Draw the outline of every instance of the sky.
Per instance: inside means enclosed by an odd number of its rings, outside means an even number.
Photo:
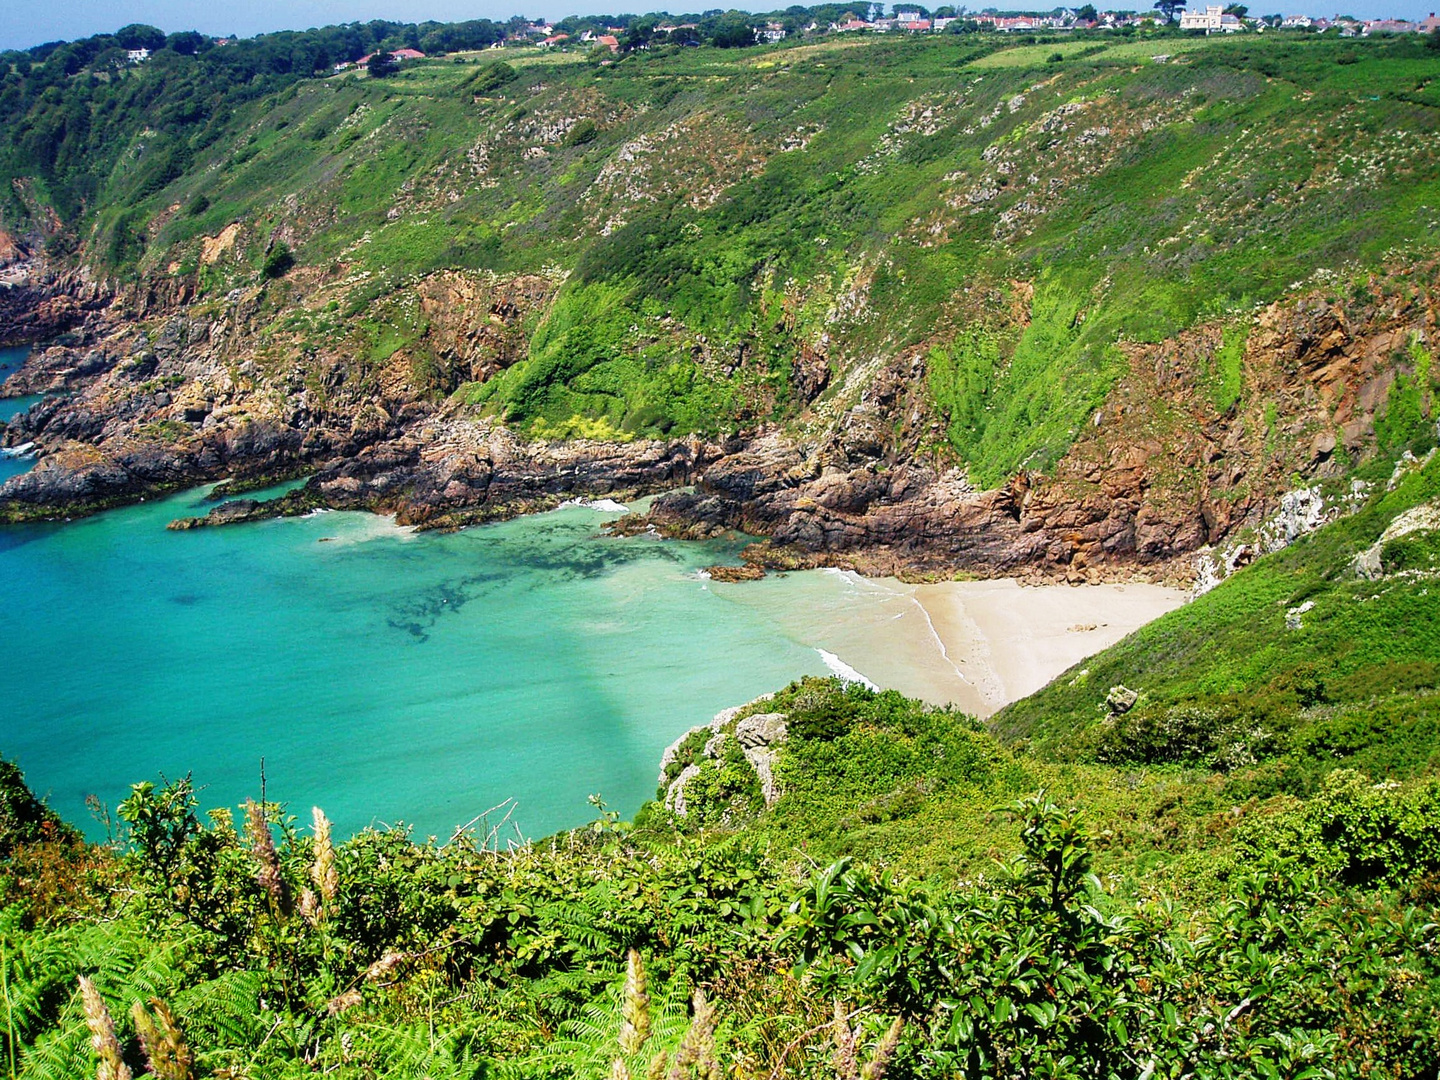
[[[733,5],[715,0],[613,0],[609,4],[592,0],[544,0],[538,4],[523,0],[41,0],[0,0],[0,49],[21,48],[56,39],[68,40],[114,30],[133,21],[155,25],[169,32],[191,28],[208,34],[245,36],[282,29],[298,29],[375,18],[412,22],[428,20],[453,21],[476,18],[504,19],[515,14],[556,19],[571,13],[695,9]],[[1438,0],[1254,0],[1251,8],[1332,16],[1337,10],[1362,18],[1419,18],[1440,5]],[[1046,0],[969,0],[969,7],[1047,8]],[[792,0],[766,0],[735,5],[758,10],[775,10]],[[1110,7],[1139,9],[1144,0],[1112,0]]]

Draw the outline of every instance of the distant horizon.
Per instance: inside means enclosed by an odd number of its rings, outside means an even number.
[[[133,22],[153,25],[169,33],[192,30],[214,37],[234,35],[243,38],[283,31],[300,31],[324,26],[381,19],[404,23],[453,22],[482,18],[503,22],[516,14],[549,21],[601,13],[595,10],[560,10],[559,5],[540,4],[527,11],[501,10],[497,0],[429,0],[422,8],[412,0],[259,0],[235,0],[223,6],[197,4],[194,0],[59,0],[43,11],[0,11],[0,50],[27,49],[49,41],[81,39],[114,31]],[[1311,4],[1281,5],[1251,5],[1253,14],[1304,14],[1313,17],[1332,17],[1338,13],[1365,19],[1390,18],[1413,21],[1425,18],[1440,2],[1427,0],[1393,4],[1380,0],[1369,0],[1333,10],[1322,10]],[[1125,5],[1095,5],[1102,10],[1123,10]],[[768,11],[780,8],[748,6],[739,10]],[[618,14],[631,5],[616,5],[606,14]],[[1055,10],[1053,6],[1033,8],[1035,12]],[[1019,6],[1003,10],[1026,10]]]

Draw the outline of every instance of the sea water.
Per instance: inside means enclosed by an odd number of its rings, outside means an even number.
[[[629,817],[654,791],[663,746],[719,710],[828,668],[821,654],[745,604],[734,603],[700,568],[733,558],[736,545],[603,537],[599,527],[616,513],[583,505],[447,535],[398,529],[387,517],[338,512],[219,528],[167,532],[169,520],[207,511],[201,493],[193,492],[61,525],[0,527],[0,755],[19,761],[29,781],[64,817],[100,834],[84,803],[91,794],[112,810],[134,782],[192,775],[203,807],[233,806],[260,793],[262,758],[268,795],[304,818],[319,804],[343,831],[403,821],[445,840],[457,826],[512,798],[490,823],[514,808],[507,835],[539,836],[592,819],[591,793]]]
[[[24,454],[17,455],[0,451],[0,485],[12,476],[25,472],[34,465],[34,459]],[[30,351],[28,347],[0,349],[0,385],[23,364]],[[0,399],[0,427],[4,426],[11,418],[27,409],[41,399],[39,395]]]

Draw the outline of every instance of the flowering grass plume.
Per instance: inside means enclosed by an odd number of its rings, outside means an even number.
[[[846,1009],[842,1001],[838,997],[834,1004],[834,1018],[832,1032],[835,1049],[832,1061],[837,1080],[858,1080],[858,1073],[856,1035],[849,1025]]]
[[[837,998],[832,1028],[835,1051],[832,1061],[837,1080],[882,1080],[899,1044],[904,1025],[903,1018],[897,1018],[876,1045],[873,1054],[863,1067],[859,1065],[858,1044],[858,1031],[850,1027],[844,1004]]]
[[[288,894],[281,871],[279,859],[263,806],[253,800],[246,800],[246,832],[251,844],[252,854],[258,864],[256,879],[261,888],[268,894],[275,910],[281,913],[289,913]]]
[[[364,975],[364,981],[374,983],[383,981],[389,976],[408,958],[405,952],[391,949],[387,949],[380,959],[369,965]]]
[[[86,1023],[91,1035],[91,1043],[98,1060],[96,1080],[132,1080],[132,1074],[124,1062],[112,1019],[102,997],[92,980],[85,976],[79,976],[79,983]]]
[[[904,1026],[904,1018],[897,1017],[877,1045],[870,1060],[861,1071],[861,1080],[882,1080],[898,1046]]]
[[[332,903],[338,893],[339,879],[332,837],[332,824],[319,807],[313,807],[314,855],[311,876],[323,904]]]
[[[157,998],[150,998],[151,1013],[137,1000],[132,1007],[131,1014],[150,1071],[155,1080],[191,1080],[194,1061],[193,1054],[184,1037],[173,1014],[165,1003]]]
[[[716,1013],[707,1000],[702,990],[696,989],[693,1001],[694,1015],[691,1025],[676,1052],[675,1058],[667,1076],[667,1080],[689,1080],[692,1076],[698,1080],[720,1080],[721,1074],[715,1039]]]
[[[332,1017],[337,1016],[360,1004],[362,1000],[361,992],[357,989],[352,988],[343,992],[330,1000],[326,1007],[327,1014]]]
[[[619,1038],[619,1045],[622,1053],[628,1056],[637,1054],[650,1035],[649,997],[646,991],[646,975],[642,959],[636,950],[631,949],[628,954],[622,1013],[623,1018]]]

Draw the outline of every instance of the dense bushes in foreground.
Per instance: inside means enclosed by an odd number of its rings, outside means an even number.
[[[137,786],[120,811],[127,842],[99,849],[6,823],[0,943],[7,1022],[4,1055],[18,1076],[91,1076],[99,1047],[137,1075],[558,1076],[904,1076],[1426,1076],[1440,1061],[1440,784],[1399,787],[1340,772],[1310,803],[1278,803],[1246,818],[1214,858],[1231,866],[1223,887],[1204,900],[1177,901],[1145,875],[1096,877],[1094,827],[1040,793],[1012,802],[993,826],[1019,853],[968,880],[914,879],[849,859],[806,871],[790,852],[717,831],[691,837],[658,823],[632,830],[607,813],[589,827],[516,851],[494,852],[465,839],[415,844],[405,833],[368,831],[336,845],[320,812],[306,828],[274,806],[248,805],[240,827],[225,810],[201,820],[188,782]],[[101,1055],[100,1076],[118,1078],[120,1063]],[[7,771],[7,797],[24,790]],[[833,684],[834,703],[856,698]],[[99,991],[86,1002],[81,976]]]

